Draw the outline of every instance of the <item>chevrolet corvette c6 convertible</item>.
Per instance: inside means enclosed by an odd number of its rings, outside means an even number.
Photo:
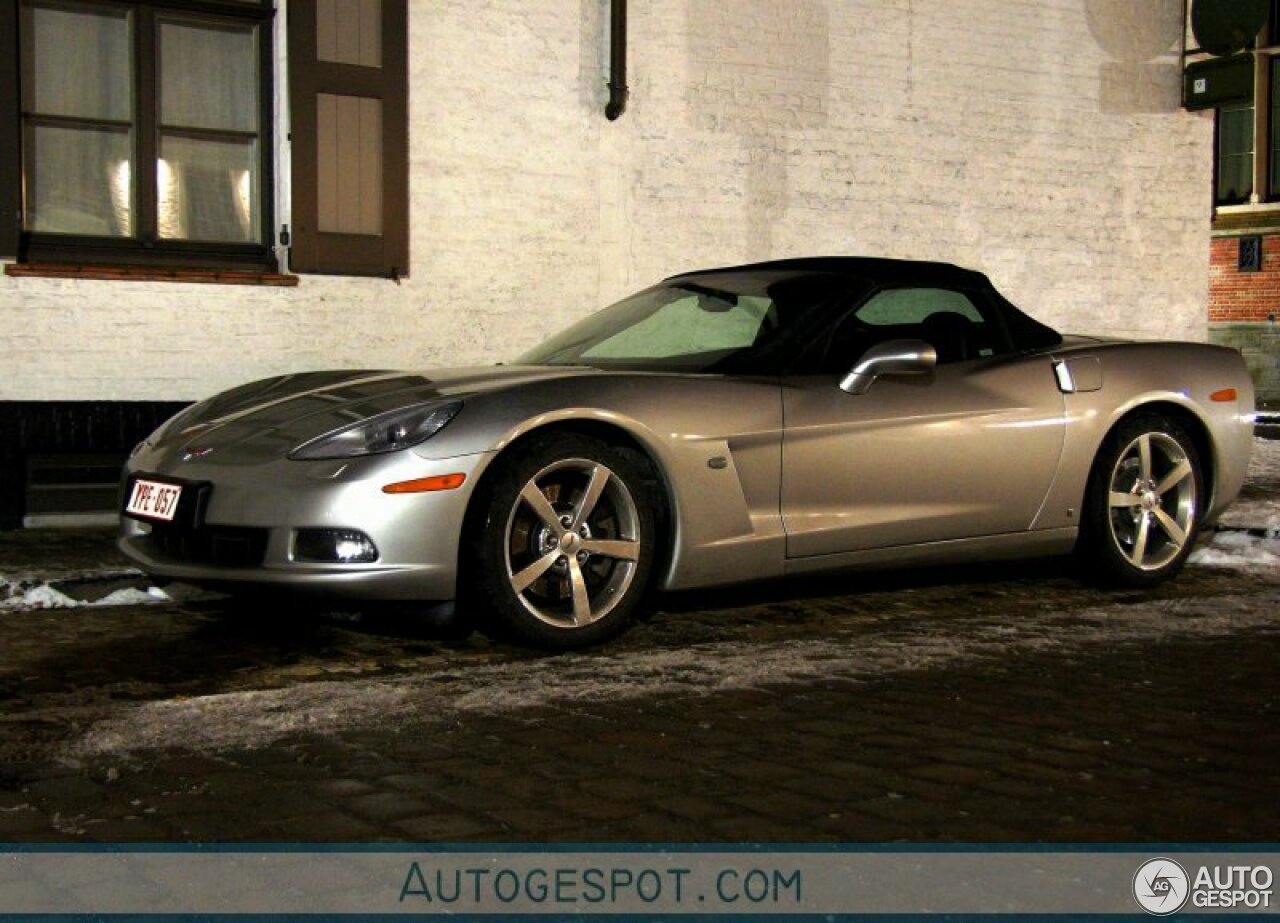
[[[1205,344],[1137,342],[1060,335],[1015,308],[979,273],[944,264],[856,258],[809,258],[686,273],[589,316],[506,366],[416,372],[336,371],[286,375],[245,385],[190,406],[137,447],[124,472],[120,548],[152,576],[229,588],[271,587],[360,600],[396,600],[472,618],[528,643],[557,649],[596,643],[618,633],[637,612],[649,588],[677,590],[836,569],[1079,553],[1093,574],[1125,585],[1148,586],[1170,577],[1182,567],[1200,529],[1220,514],[1241,488],[1252,440],[1253,390],[1238,352]]]

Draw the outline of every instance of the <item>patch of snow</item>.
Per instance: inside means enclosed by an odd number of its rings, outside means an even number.
[[[117,590],[102,598],[87,604],[96,607],[123,606],[144,604],[171,601],[171,597],[163,589],[153,586],[149,586],[144,590],[130,587]]]
[[[0,578],[0,611],[12,611],[72,608],[82,605],[81,601],[73,599],[46,583],[31,585],[25,582],[11,583]]]
[[[1256,536],[1243,531],[1225,531],[1215,534],[1207,545],[1203,544],[1195,550],[1188,559],[1188,564],[1248,568],[1273,568],[1280,564],[1280,530],[1271,530],[1264,536]]]
[[[100,599],[91,601],[81,600],[68,595],[49,583],[41,582],[11,581],[0,576],[0,612],[136,605],[169,601],[170,597],[164,590],[153,586],[143,590],[131,587],[116,590]]]

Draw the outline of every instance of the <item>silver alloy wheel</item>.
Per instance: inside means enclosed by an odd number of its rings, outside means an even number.
[[[631,490],[617,474],[600,462],[580,457],[557,461],[540,470],[522,488],[508,516],[504,535],[507,575],[516,598],[536,619],[559,628],[580,628],[601,620],[622,600],[632,582],[641,553],[640,517]]]
[[[1181,444],[1169,434],[1149,431],[1138,436],[1120,453],[1111,475],[1108,501],[1111,536],[1130,565],[1142,571],[1157,571],[1178,557],[1190,538],[1197,511],[1197,482],[1192,462]]]

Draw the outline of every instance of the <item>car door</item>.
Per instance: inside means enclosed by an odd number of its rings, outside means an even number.
[[[783,378],[784,435],[781,504],[790,559],[1027,530],[1040,509],[1055,472],[1064,438],[1064,403],[1048,355],[1016,355],[996,306],[974,294],[943,289],[906,287],[880,290],[835,326],[821,358]],[[838,383],[870,345],[906,337],[934,344],[940,361],[930,373],[881,375],[863,394],[847,394]]]

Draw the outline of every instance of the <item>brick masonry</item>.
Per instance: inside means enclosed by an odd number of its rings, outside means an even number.
[[[593,307],[670,273],[697,266],[815,253],[869,254],[949,260],[986,270],[1016,303],[1064,328],[1138,337],[1205,338],[1206,232],[1211,166],[1212,119],[1180,110],[1176,58],[1181,3],[1157,0],[1136,18],[1130,0],[959,0],[941,5],[902,0],[657,0],[631,5],[630,107],[617,123],[605,121],[608,4],[600,0],[439,0],[411,4],[411,276],[402,282],[311,276],[294,288],[0,276],[1,400],[186,400],[256,377],[314,367],[409,367],[504,360]]]

